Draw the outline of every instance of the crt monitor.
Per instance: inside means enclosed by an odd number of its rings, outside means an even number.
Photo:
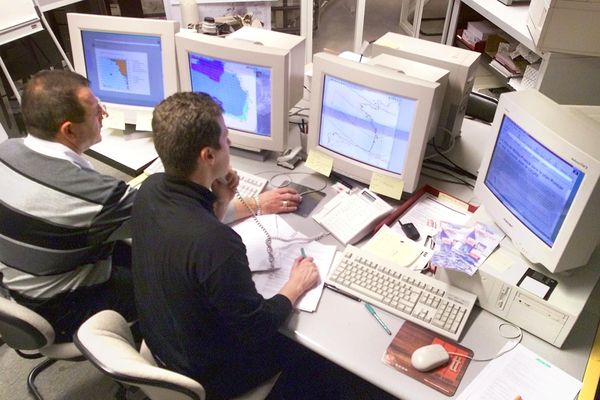
[[[67,17],[75,70],[88,78],[92,90],[106,106],[109,112],[123,112],[125,123],[136,124],[140,113],[151,113],[155,106],[166,97],[178,91],[178,83],[175,53],[175,34],[179,29],[179,22],[171,21],[69,13]]]
[[[434,124],[436,98],[442,94],[439,83],[419,79],[388,68],[359,63],[326,53],[317,53],[313,59],[313,69],[309,126],[308,147],[333,158],[333,171],[364,183],[370,183],[374,173],[403,180],[405,192],[412,192],[417,188],[423,159],[429,137],[430,126]]]
[[[289,128],[288,119],[290,104],[289,88],[290,82],[289,49],[270,46],[243,40],[232,40],[185,30],[176,35],[176,43],[181,89],[185,91],[204,92],[219,100],[224,110],[223,114],[232,146],[246,150],[257,151],[282,151],[286,149]]]
[[[600,241],[600,136],[598,124],[554,102],[535,90],[506,93],[501,96],[493,124],[493,138],[483,158],[475,188],[475,192],[487,212],[512,241],[520,253],[532,263],[540,264],[551,272],[558,272],[584,266]]]

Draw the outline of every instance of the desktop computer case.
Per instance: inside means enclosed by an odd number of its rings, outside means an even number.
[[[580,315],[600,277],[600,246],[595,250],[586,266],[556,274],[549,273],[545,268],[530,263],[520,255],[512,245],[510,239],[505,238],[498,249],[490,256],[473,276],[460,272],[438,268],[436,274],[437,278],[477,295],[477,304],[483,309],[560,348],[564,343]],[[547,278],[556,281],[556,285],[546,300],[519,286],[520,281],[529,268],[541,273]],[[482,206],[474,215],[479,215],[479,220],[486,220],[481,218]]]
[[[442,109],[439,120],[441,128],[445,129],[454,137],[460,136],[460,132],[466,109],[469,95],[473,87],[476,72],[480,55],[479,53],[391,32],[388,32],[372,44],[372,56],[387,54],[408,59],[448,70],[450,72],[448,85],[444,102],[446,106]],[[437,136],[443,138],[446,134],[442,133]]]

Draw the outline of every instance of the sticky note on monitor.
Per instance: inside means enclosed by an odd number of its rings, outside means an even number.
[[[108,117],[103,118],[102,123],[103,127],[121,130],[125,130],[125,115],[123,111],[112,109],[108,109]]]
[[[403,180],[395,178],[389,176],[376,173],[373,173],[370,184],[369,189],[375,192],[389,197],[395,199],[399,200],[402,195],[404,184]]]
[[[151,132],[152,130],[152,112],[138,112],[136,116],[136,130],[139,131],[147,131]]]
[[[329,177],[331,173],[333,166],[333,159],[323,153],[316,150],[309,150],[307,158],[305,165],[315,171]]]

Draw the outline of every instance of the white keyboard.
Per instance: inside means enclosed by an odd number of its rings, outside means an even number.
[[[239,182],[237,190],[242,197],[252,197],[261,193],[267,184],[268,183],[268,179],[245,172],[244,171],[236,170],[239,177]]]
[[[268,183],[268,179],[239,170],[236,171],[240,179],[237,189],[242,197],[252,197],[261,193]],[[164,167],[160,158],[158,158],[144,170],[147,176],[157,172],[164,172]]]
[[[475,295],[420,273],[397,266],[390,262],[378,258],[362,249],[352,246],[347,246],[340,261],[326,281],[344,292],[355,295],[361,299],[395,315],[415,323],[437,333],[452,339],[458,341],[476,300]]]

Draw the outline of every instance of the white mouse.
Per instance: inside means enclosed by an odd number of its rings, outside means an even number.
[[[444,347],[439,344],[430,344],[416,349],[412,354],[411,359],[411,363],[414,368],[422,372],[426,372],[445,364],[449,361],[450,357]]]

